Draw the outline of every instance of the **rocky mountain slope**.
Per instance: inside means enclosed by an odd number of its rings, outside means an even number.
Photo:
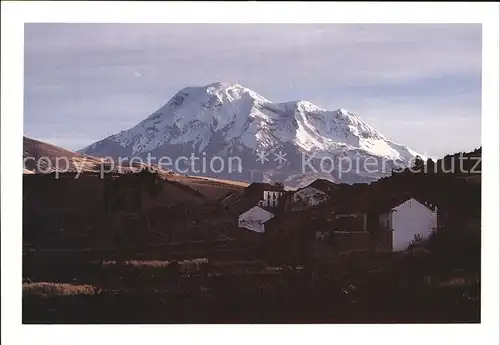
[[[306,185],[318,178],[322,178],[337,182],[368,182],[390,174],[392,168],[410,165],[417,153],[409,148],[392,142],[362,120],[355,114],[342,109],[327,111],[307,101],[274,103],[255,92],[238,84],[215,83],[202,87],[188,87],[181,90],[163,106],[134,127],[103,139],[80,150],[82,154],[111,158],[137,157],[168,170],[173,170],[183,174],[206,176],[244,181],[284,182],[288,186],[294,188]]]

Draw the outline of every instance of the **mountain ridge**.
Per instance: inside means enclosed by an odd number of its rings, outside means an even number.
[[[333,158],[360,156],[366,158],[371,157],[379,161],[384,160],[407,167],[418,153],[405,146],[393,142],[360,119],[357,115],[342,108],[333,111],[329,111],[304,100],[274,103],[254,91],[239,84],[219,82],[199,87],[186,87],[180,90],[166,103],[135,126],[100,140],[78,151],[85,154],[101,157],[135,157],[144,158],[148,155],[164,156],[168,154],[172,159],[193,154],[204,154],[208,157],[235,155],[242,157],[247,175],[253,170],[268,176],[273,180],[291,182],[290,175],[303,175],[299,179],[311,177],[303,171],[298,171],[296,162],[289,162],[287,171],[277,171],[281,168],[255,164],[256,152],[263,151],[273,154],[280,151],[285,152],[289,159],[297,161],[299,156],[307,154],[317,161],[329,156]],[[376,173],[366,177],[365,171],[359,171],[346,179],[355,182],[375,179],[385,175]],[[329,174],[320,173],[318,177],[333,179]],[[220,177],[220,173],[207,173],[207,176]],[[224,177],[232,176],[230,172],[225,172]]]
[[[66,149],[47,142],[23,136],[23,163],[24,173],[27,174],[38,172],[46,173],[58,170],[69,171],[96,171],[102,162],[101,158],[95,157]]]

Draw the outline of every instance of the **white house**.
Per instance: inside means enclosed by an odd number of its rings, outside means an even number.
[[[245,189],[244,193],[245,197],[251,200],[255,200],[254,202],[259,206],[266,208],[276,208],[280,201],[280,197],[284,192],[284,187],[280,184],[272,184],[260,182],[253,182]]]
[[[250,209],[239,216],[238,221],[238,226],[241,228],[245,228],[249,230],[261,233],[265,232],[265,223],[274,217],[274,214],[265,210],[258,206],[255,206]]]
[[[269,207],[273,208],[278,206],[278,200],[280,196],[284,192],[280,191],[276,191],[266,190],[263,193],[263,199],[259,201],[259,205],[263,207]]]
[[[390,212],[379,214],[379,225],[387,229],[392,229],[393,235],[392,243],[393,251],[398,251],[405,250],[410,244],[415,237],[415,235],[419,235],[423,238],[428,237],[432,232],[437,231],[437,207],[432,207],[413,198],[411,198],[395,206]]]
[[[437,213],[437,207],[412,197],[409,197],[397,200],[385,200],[381,199],[365,205],[361,201],[343,205],[334,212],[335,216],[335,232],[363,232],[378,233],[381,231],[388,231],[392,233],[387,237],[383,236],[378,238],[383,241],[380,245],[384,248],[400,251],[407,249],[417,234],[423,238],[427,238],[432,232],[437,231],[438,220]]]
[[[327,194],[315,188],[311,187],[307,187],[294,193],[292,199],[293,205],[291,210],[300,210],[319,205],[327,202],[328,198]]]

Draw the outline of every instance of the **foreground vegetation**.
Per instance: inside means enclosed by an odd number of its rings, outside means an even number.
[[[302,257],[292,263],[282,256],[276,260],[265,260],[277,251],[250,238],[221,240],[222,230],[205,222],[213,215],[213,223],[220,227],[223,219],[215,208],[191,206],[195,211],[204,210],[195,218],[185,213],[188,207],[173,208],[156,222],[165,231],[178,219],[178,230],[163,234],[161,247],[150,245],[158,242],[157,232],[134,225],[131,220],[118,224],[119,230],[124,224],[135,229],[128,242],[112,245],[111,231],[100,233],[98,225],[82,235],[76,227],[73,232],[49,224],[40,228],[40,219],[27,212],[24,232],[25,254],[23,261],[23,323],[314,323],[480,322],[480,269],[481,265],[480,188],[475,175],[467,174],[453,176],[440,172],[434,174],[401,172],[369,185],[343,186],[338,200],[354,195],[361,200],[377,194],[383,195],[400,194],[402,190],[425,194],[439,203],[444,227],[426,239],[417,237],[406,251],[398,253],[359,251],[336,256],[329,262],[315,262],[312,258]],[[57,229],[53,242],[48,241],[47,229]],[[152,238],[138,241],[136,234],[149,234]],[[224,231],[224,235],[234,235],[239,232]],[[72,224],[79,224],[73,217],[68,217]],[[191,229],[186,219],[197,226]],[[84,246],[73,251],[73,245]],[[81,214],[82,222],[89,221]],[[176,196],[180,190],[172,189]],[[473,177],[474,183],[466,182]],[[28,246],[30,240],[36,245]]]
[[[269,268],[262,262],[212,262],[208,260],[160,261],[89,262],[77,264],[68,260],[66,265],[59,263],[25,263],[25,272],[32,272],[31,279],[26,273],[25,280],[38,280],[50,276],[53,281],[71,281],[73,285],[61,283],[27,283],[23,285],[23,322],[28,323],[295,323],[312,322],[317,323],[480,322],[480,233],[464,226],[460,231],[438,233],[425,240],[417,239],[407,251],[399,253],[353,252],[338,257],[335,261],[293,269],[288,266]]]

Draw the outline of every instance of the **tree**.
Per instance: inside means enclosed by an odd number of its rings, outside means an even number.
[[[284,189],[284,183],[282,182],[275,182],[274,185],[282,189]]]
[[[427,172],[435,173],[436,172],[435,169],[435,165],[434,161],[430,158],[428,158],[426,164],[427,168]]]
[[[147,213],[143,206],[142,197],[144,190],[152,198],[156,198],[163,191],[163,186],[158,175],[146,169],[142,169],[139,172],[122,174],[114,180],[111,175],[105,175],[104,195],[103,196],[106,210],[111,212],[115,217],[122,213],[122,219],[126,219],[126,227],[120,226],[120,230],[114,228],[114,236],[115,244],[119,247],[126,247],[130,245],[134,246],[139,251],[143,251],[146,245],[145,238],[146,232],[142,231],[143,227],[152,232],[164,238],[164,236],[151,228]]]

